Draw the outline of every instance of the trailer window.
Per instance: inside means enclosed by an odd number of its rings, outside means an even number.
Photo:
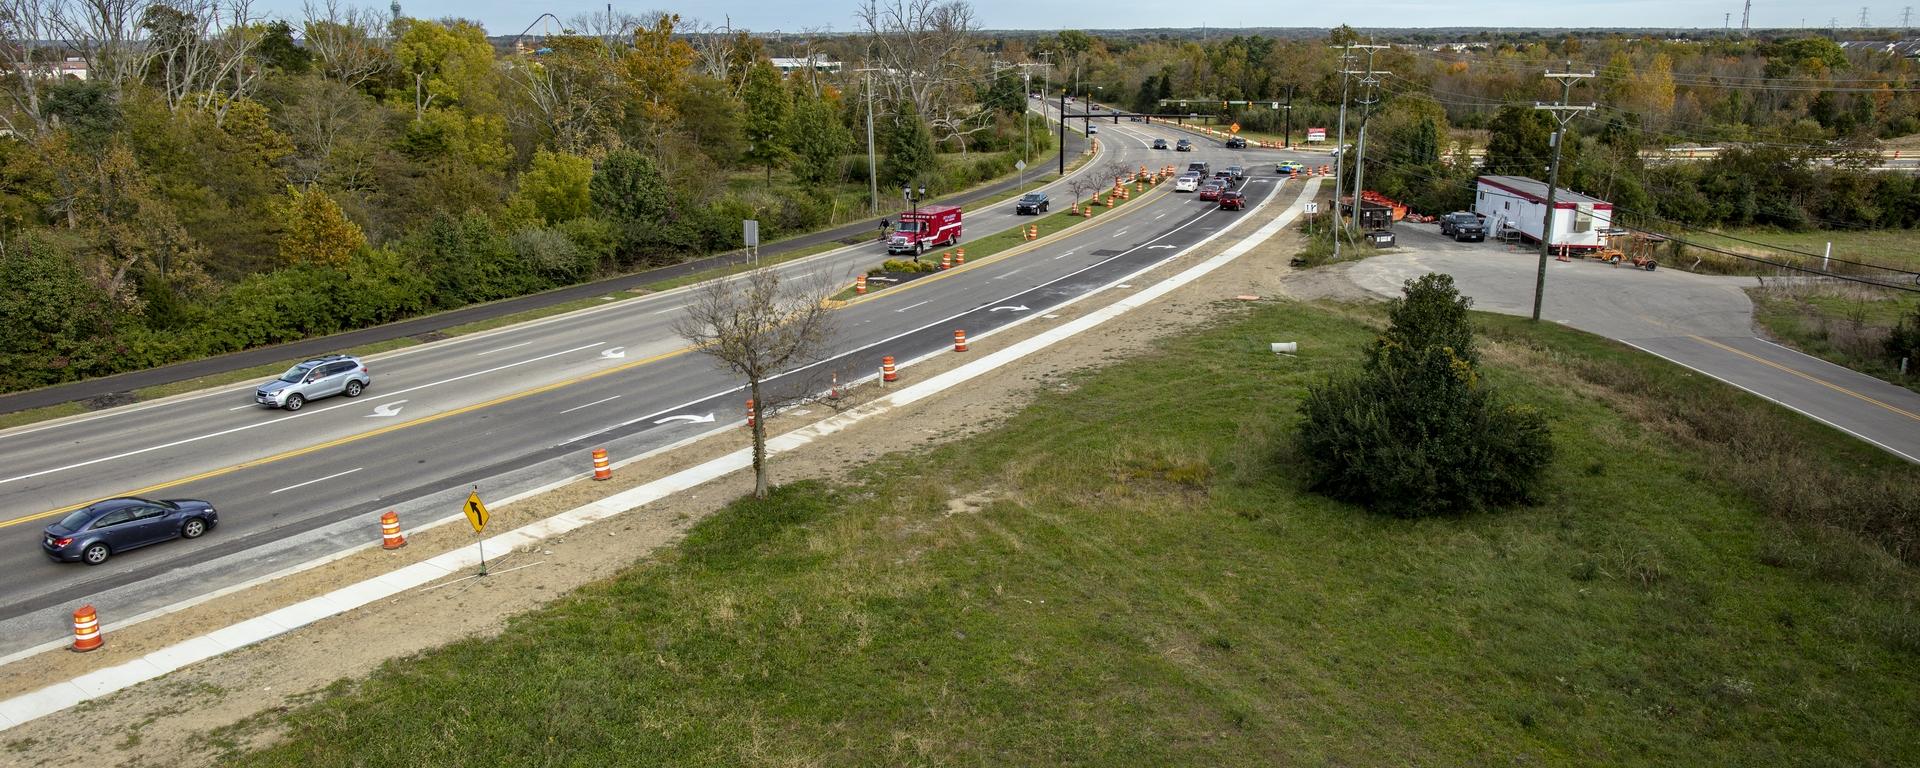
[[[1593,209],[1589,206],[1582,206],[1577,207],[1572,228],[1572,232],[1588,232],[1592,230],[1593,224]]]

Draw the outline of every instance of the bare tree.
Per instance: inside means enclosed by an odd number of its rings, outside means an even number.
[[[1100,181],[1085,174],[1077,174],[1068,180],[1068,189],[1075,195],[1076,208],[1084,197],[1097,191],[1103,187]]]
[[[519,86],[526,99],[509,103],[509,120],[533,128],[549,136],[558,149],[581,155],[604,140],[604,135],[610,132],[621,93],[615,59],[602,41],[587,37],[570,35],[546,38],[545,43],[551,52],[541,58],[523,57],[507,62],[504,79]]]
[[[313,56],[322,75],[350,88],[356,88],[383,73],[391,64],[390,56],[377,40],[390,21],[376,12],[340,5],[339,0],[326,0],[317,6],[310,0],[303,4],[302,33],[305,47]]]
[[[18,135],[32,136],[45,129],[48,123],[41,109],[41,97],[46,86],[60,76],[59,62],[63,52],[57,48],[44,52],[42,43],[57,37],[52,15],[57,0],[0,0],[0,64],[6,71],[0,74],[12,106],[0,119],[7,129]]]
[[[977,47],[973,9],[965,0],[864,0],[856,14],[865,28],[874,65],[882,75],[878,79],[889,101],[911,100],[941,140],[959,140],[963,149],[968,135],[992,128],[992,112],[981,107],[976,92],[987,76],[985,63]]]
[[[143,11],[139,28],[147,34],[144,47],[151,53],[151,80],[158,84],[170,111],[192,110],[214,114],[216,123],[221,123],[234,100],[247,96],[262,70],[253,56],[261,37],[249,0],[156,0]]]
[[[776,268],[766,266],[730,279],[709,281],[696,291],[684,316],[674,322],[674,331],[715,360],[716,365],[746,379],[747,392],[760,416],[773,412],[780,404],[809,396],[806,382],[796,375],[776,384],[771,379],[794,372],[822,358],[835,329],[835,317],[826,304],[839,284],[826,278],[787,283]],[[752,435],[756,498],[767,498],[770,489],[766,460],[766,422],[764,417],[753,419]]]
[[[63,41],[88,63],[88,79],[104,82],[116,98],[123,96],[126,83],[137,80],[145,71],[155,51],[141,39],[140,26],[148,9],[156,4],[151,0],[55,0],[49,19]]]

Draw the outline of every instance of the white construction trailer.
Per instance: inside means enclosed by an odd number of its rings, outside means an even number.
[[[1485,219],[1489,234],[1518,233],[1523,239],[1538,243],[1541,239],[1545,215],[1547,184],[1530,178],[1514,176],[1482,176],[1478,180],[1473,210]],[[1553,248],[1574,251],[1600,249],[1606,246],[1605,232],[1612,227],[1613,206],[1609,202],[1561,188],[1555,192],[1552,244]]]

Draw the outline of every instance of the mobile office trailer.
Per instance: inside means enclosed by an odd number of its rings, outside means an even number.
[[[1545,218],[1547,184],[1530,178],[1513,176],[1483,176],[1478,179],[1473,211],[1484,217],[1489,234],[1511,229],[1532,242],[1540,242]],[[1613,206],[1609,202],[1561,188],[1555,192],[1551,247],[1572,251],[1601,249],[1607,245],[1604,234],[1612,226]]]

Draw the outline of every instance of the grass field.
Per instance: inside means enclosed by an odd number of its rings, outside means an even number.
[[[1848,535],[1767,514],[1732,474],[1667,434],[1675,417],[1651,412],[1646,398],[1707,398],[1718,405],[1712,424],[1750,421],[1832,477],[1913,469],[1812,423],[1589,335],[1488,315],[1490,379],[1554,415],[1559,455],[1543,505],[1447,520],[1388,520],[1302,491],[1285,440],[1305,387],[1356,364],[1376,311],[1273,303],[1042,394],[1001,428],[948,446],[879,460],[846,485],[793,484],[766,502],[740,502],[697,526],[677,549],[512,622],[504,632],[398,661],[284,716],[289,739],[230,765],[1490,765],[1897,765],[1920,756],[1920,594],[1913,569]],[[1565,371],[1630,384],[1633,396],[1613,396]],[[1304,355],[1278,358],[1264,340],[1300,339]]]
[[[1748,293],[1754,302],[1756,321],[1775,339],[1803,352],[1903,386],[1920,389],[1920,369],[1901,374],[1898,362],[1886,352],[1886,340],[1899,320],[1913,315],[1920,306],[1920,294],[1850,285],[1823,285],[1749,289]]]
[[[1683,237],[1703,244],[1818,268],[1827,243],[1832,242],[1832,258],[1920,271],[1920,234],[1909,230],[1819,230],[1792,232],[1767,228],[1723,229],[1720,235],[1688,230]]]

